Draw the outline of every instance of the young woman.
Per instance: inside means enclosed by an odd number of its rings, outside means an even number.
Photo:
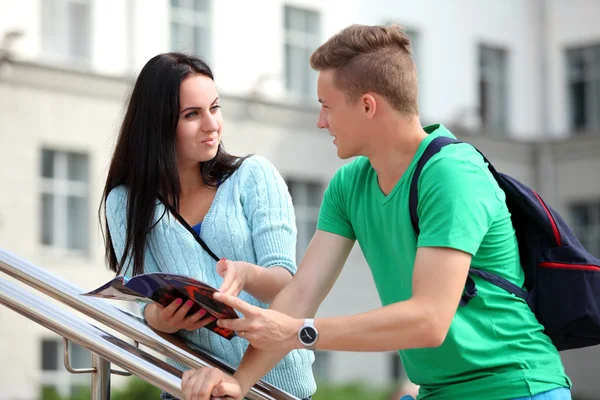
[[[219,98],[211,70],[201,59],[180,53],[168,53],[155,56],[142,69],[133,89],[106,180],[100,212],[105,215],[105,249],[108,266],[114,273],[131,277],[141,273],[166,272],[190,276],[264,308],[289,281],[296,270],[295,255],[296,233],[294,211],[286,185],[277,170],[266,159],[256,156],[239,158],[226,153],[221,142],[223,123]],[[165,307],[152,303],[142,310],[150,326],[160,331],[176,333],[236,367],[249,343],[238,336],[228,340],[202,327],[214,320],[204,316],[204,310],[186,317],[191,305],[178,299]],[[265,376],[264,380],[300,398],[309,398],[317,390],[311,368],[315,356],[307,350],[295,350]],[[192,233],[192,229],[221,260],[218,264]],[[173,365],[183,370],[184,366],[172,361]],[[162,398],[171,399],[169,394],[163,393]]]

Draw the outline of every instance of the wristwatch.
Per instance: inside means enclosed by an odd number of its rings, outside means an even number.
[[[315,350],[315,344],[318,338],[318,332],[314,324],[314,319],[304,319],[304,325],[300,329],[298,333],[298,337],[303,346],[307,349],[311,350]]]

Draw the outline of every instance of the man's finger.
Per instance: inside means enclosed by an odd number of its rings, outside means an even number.
[[[241,390],[238,384],[233,382],[223,381],[215,387],[212,393],[213,397],[220,397],[237,398],[241,396]]]
[[[195,382],[194,389],[193,393],[201,400],[210,400],[211,395],[213,390],[215,386],[219,385],[223,380],[223,375],[221,371],[217,369],[210,369],[205,375],[203,382]]]
[[[239,332],[247,332],[250,324],[246,318],[240,318],[238,319],[221,319],[217,320],[217,325],[224,328]]]
[[[186,328],[186,330],[192,331],[198,329],[202,328],[217,319],[213,316],[208,316]]]
[[[184,373],[182,379],[182,389],[184,396],[184,400],[188,400],[192,398],[192,391],[199,374],[202,373],[198,370],[189,370]]]
[[[246,316],[253,315],[258,308],[249,304],[237,297],[218,292],[214,292],[214,299],[225,304],[230,306],[235,309],[239,311]]]

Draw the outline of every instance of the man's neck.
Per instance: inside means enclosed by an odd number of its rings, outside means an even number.
[[[385,195],[389,194],[408,168],[421,142],[427,137],[427,133],[423,130],[417,118],[412,122],[406,122],[386,130],[379,136],[377,141],[372,148],[368,157],[373,167],[377,173],[378,181],[380,188]]]

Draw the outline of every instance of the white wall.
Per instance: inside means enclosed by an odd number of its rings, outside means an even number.
[[[219,86],[224,93],[244,95],[250,91],[260,76],[267,76],[266,91],[278,101],[291,101],[283,91],[283,6],[289,4],[322,12],[323,41],[350,23],[376,24],[395,21],[418,31],[420,36],[421,103],[423,118],[448,123],[466,113],[473,114],[478,102],[477,70],[477,45],[481,43],[501,46],[509,50],[510,87],[509,128],[520,137],[534,137],[542,127],[539,16],[538,0],[508,0],[500,2],[492,0],[422,0],[418,2],[406,0],[380,0],[376,2],[360,0],[331,0],[326,2],[313,0],[265,0],[259,3],[239,0],[213,1],[213,37],[211,58]],[[125,15],[126,3],[120,0],[93,1],[92,70],[106,74],[120,74],[129,70],[138,70],[148,59],[169,48],[169,4],[167,0],[129,0],[134,12],[134,26],[128,28]],[[564,132],[563,89],[564,76],[559,58],[564,43],[580,42],[600,34],[600,28],[591,20],[595,14],[585,9],[591,6],[600,13],[600,2],[579,0],[576,7],[566,0],[553,0],[549,8],[551,44],[549,48],[552,67],[549,72],[552,82],[552,126]],[[4,8],[0,18],[0,31],[11,25],[22,26],[28,34],[20,43],[19,54],[25,58],[39,57],[39,0],[22,0],[19,7],[8,7],[9,0],[3,0]],[[128,66],[128,59],[134,59],[134,68]],[[135,40],[135,46],[128,45],[129,40]]]
[[[477,78],[478,70],[477,45],[481,43],[504,47],[509,50],[510,87],[509,128],[518,135],[532,138],[541,128],[541,111],[539,105],[539,93],[540,85],[538,67],[536,4],[532,1],[459,0],[455,1],[423,0],[417,2],[405,0],[388,1],[332,0],[326,2],[310,0],[285,2],[272,0],[258,6],[253,3],[240,3],[235,7],[240,13],[229,13],[230,2],[218,2],[215,19],[223,17],[226,22],[214,33],[223,37],[216,50],[215,67],[219,73],[219,85],[226,92],[244,94],[260,73],[277,75],[283,72],[282,16],[284,3],[322,11],[323,41],[351,23],[378,24],[394,21],[419,31],[420,37],[421,103],[423,117],[445,122],[451,121],[466,112],[473,112],[478,103],[478,91]],[[253,12],[260,21],[269,21],[268,24],[256,24],[254,18],[248,18]],[[269,93],[281,97],[281,91],[276,89]]]

